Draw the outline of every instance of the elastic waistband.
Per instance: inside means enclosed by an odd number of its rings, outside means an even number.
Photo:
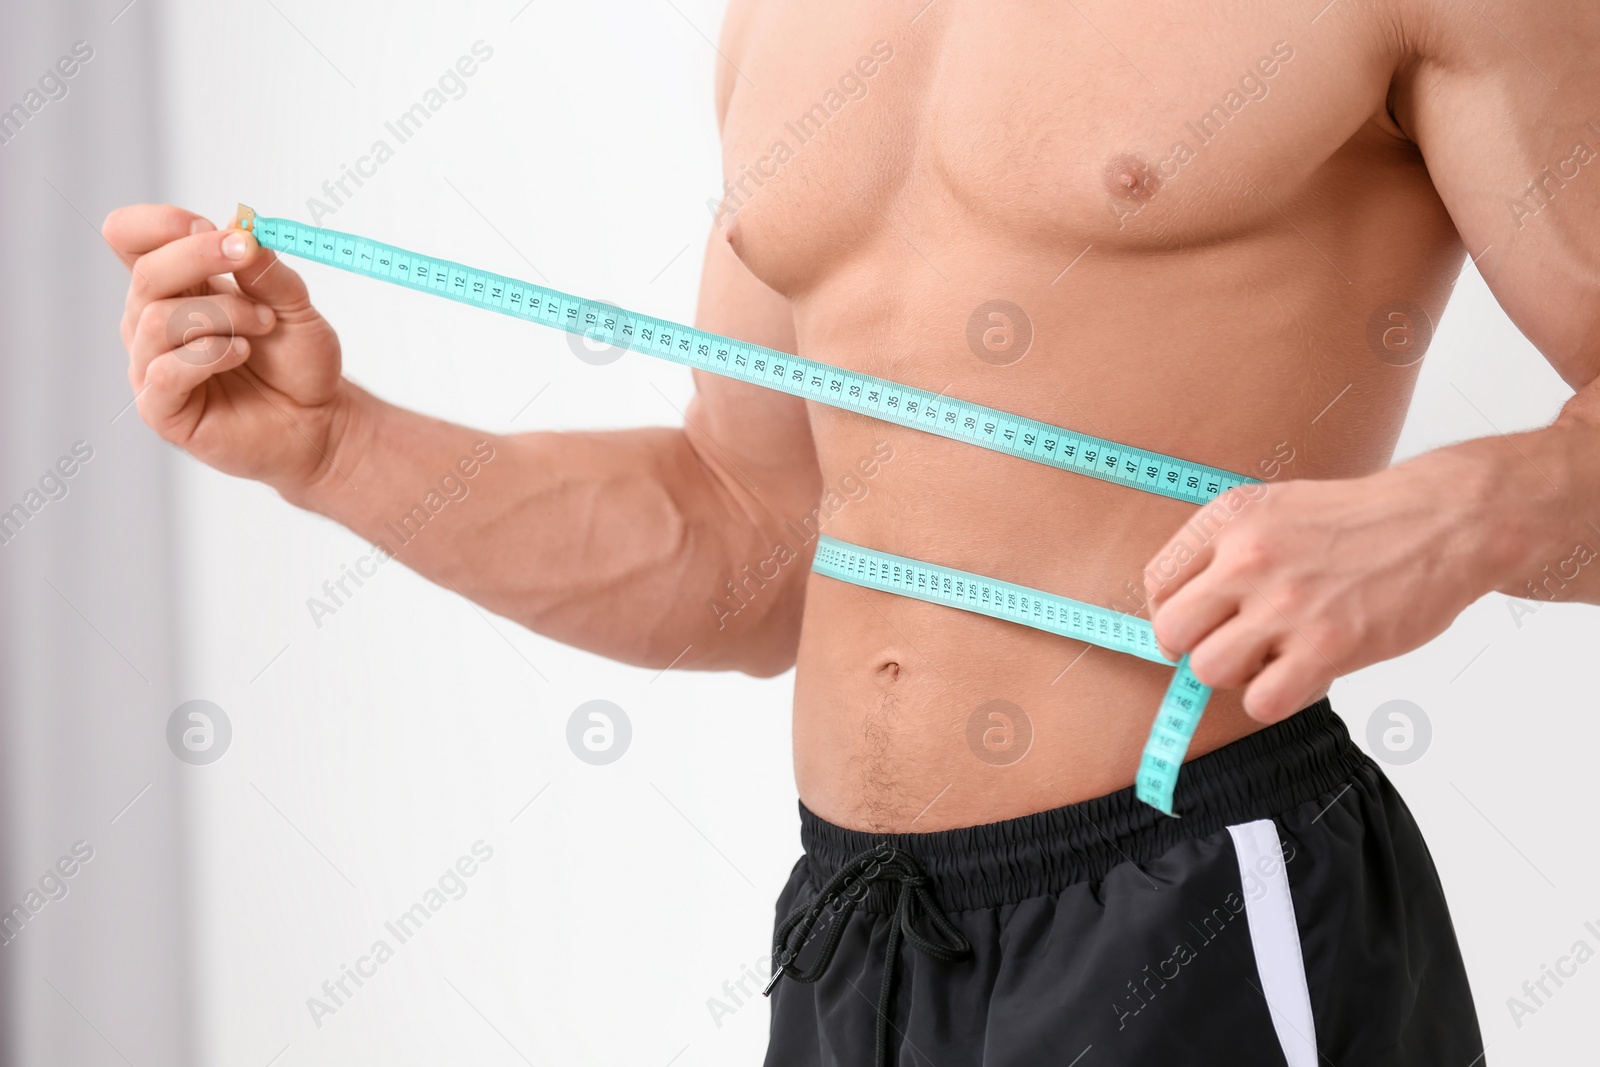
[[[1098,882],[1119,862],[1145,863],[1181,841],[1210,835],[1231,825],[1274,816],[1335,789],[1372,761],[1357,747],[1326,697],[1292,717],[1183,764],[1176,791],[1175,808],[1183,817],[1174,819],[1137,800],[1132,787],[1094,799],[1006,821],[928,833],[880,834],[847,829],[827,822],[800,804],[801,836],[812,884],[821,884],[858,854],[885,842],[909,853],[922,864],[944,909],[953,911],[996,907],[1058,892],[1077,882]],[[884,913],[892,902],[885,886],[875,885],[860,905],[864,911]]]

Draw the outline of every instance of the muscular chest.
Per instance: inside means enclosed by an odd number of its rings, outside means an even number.
[[[746,264],[781,293],[800,293],[842,262],[894,243],[999,241],[1156,250],[1216,242],[1258,226],[1316,177],[1353,139],[1387,137],[1371,120],[1382,113],[1389,61],[1369,22],[1330,16],[1312,23],[1313,10],[1256,0],[1043,3],[1027,0],[935,0],[918,14],[918,4],[865,0],[789,3],[770,0],[758,7],[735,61],[740,70],[724,124],[724,188],[719,220]]]

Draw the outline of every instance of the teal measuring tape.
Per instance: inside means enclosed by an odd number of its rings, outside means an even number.
[[[347,234],[276,218],[260,217],[241,204],[235,226],[251,231],[261,246],[583,336],[597,341],[1021,458],[1198,505],[1251,480],[1217,468],[1121,444],[1035,420],[714,334],[513,278]],[[823,539],[833,552],[857,552],[858,568],[812,569],[835,578],[991,615],[1170,665],[1156,650],[1147,620],[1014,585]],[[1140,798],[1170,815],[1178,770],[1210,692],[1188,669],[1181,660],[1144,751],[1135,786]],[[1028,603],[1028,612],[994,614],[984,596],[938,599],[866,577],[896,564],[913,566],[928,582],[977,583],[1009,603]],[[1069,632],[1045,623],[1062,612],[1084,621],[1081,631]]]
[[[515,279],[346,234],[274,218],[263,218],[241,205],[241,228],[251,229],[262,246],[580,335],[588,338],[956,440],[1191,503],[1204,503],[1249,479],[1227,471],[1127,446],[1034,420],[706,332]]]

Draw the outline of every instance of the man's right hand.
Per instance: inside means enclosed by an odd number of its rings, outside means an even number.
[[[134,205],[112,211],[101,232],[132,270],[120,335],[130,356],[129,377],[142,419],[163,438],[224,473],[260,480],[289,493],[305,488],[327,474],[350,394],[341,376],[340,346],[334,330],[312,306],[303,279],[243,230],[219,230],[207,219],[171,205]]]

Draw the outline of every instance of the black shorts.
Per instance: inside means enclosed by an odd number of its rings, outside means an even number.
[[[779,900],[774,969],[788,961],[774,987],[767,1067],[900,1065],[971,1067],[1227,1064],[1231,1067],[1483,1067],[1483,1043],[1442,887],[1417,825],[1391,783],[1356,745],[1325,699],[1287,720],[1183,765],[1172,819],[1137,801],[1130,790],[1000,823],[921,834],[883,835],[840,829],[801,807],[802,856]]]

